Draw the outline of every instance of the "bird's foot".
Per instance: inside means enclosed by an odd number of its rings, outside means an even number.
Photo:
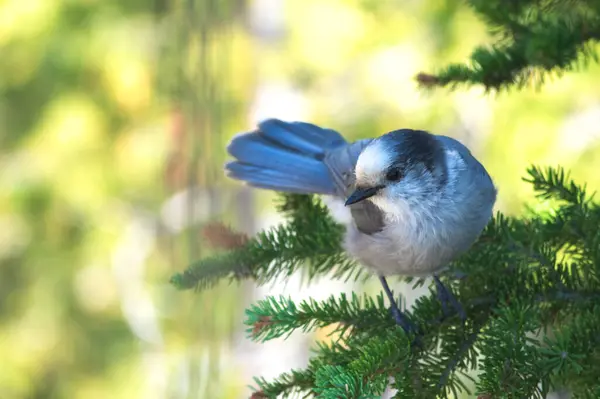
[[[419,332],[417,328],[411,320],[400,310],[391,290],[390,289],[384,276],[380,276],[379,278],[386,294],[390,302],[390,311],[396,323],[408,334]]]
[[[448,308],[448,303],[452,306],[460,318],[463,322],[467,319],[466,314],[463,307],[458,301],[452,292],[441,282],[438,276],[434,276],[434,280],[436,285],[437,295],[440,302],[442,306],[442,310],[445,317],[449,316],[450,312]]]
[[[404,330],[406,334],[417,333],[417,329],[413,322],[400,310],[396,302],[392,301],[390,308],[390,312],[396,323]]]

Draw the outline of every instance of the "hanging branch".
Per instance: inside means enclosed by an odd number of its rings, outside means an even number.
[[[434,74],[424,73],[417,75],[416,79],[422,87],[440,87],[447,86],[453,88],[460,84],[471,85],[482,85],[487,90],[500,90],[515,86],[520,87],[530,83],[536,85],[542,84],[546,75],[553,73],[559,74],[573,69],[583,61],[593,60],[598,61],[594,46],[600,38],[600,3],[596,2],[566,1],[526,1],[472,0],[467,3],[487,24],[496,41],[490,46],[479,46],[472,52],[469,62],[448,65]]]

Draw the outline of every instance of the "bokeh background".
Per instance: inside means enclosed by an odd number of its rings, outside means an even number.
[[[269,193],[252,191],[223,178],[224,147],[232,135],[267,117],[309,121],[337,129],[352,139],[376,135],[401,127],[421,128],[455,137],[466,143],[487,167],[500,189],[498,209],[513,214],[523,213],[532,199],[530,187],[520,180],[529,164],[563,165],[592,189],[599,188],[600,67],[592,63],[564,76],[548,79],[542,87],[487,94],[477,87],[423,92],[412,78],[420,71],[434,72],[447,63],[465,61],[474,46],[490,42],[484,25],[459,0],[0,0],[0,398],[248,398],[252,375],[272,376],[305,363],[314,338],[325,338],[326,330],[314,336],[295,334],[287,341],[259,345],[246,340],[243,310],[250,302],[265,295],[284,293],[294,298],[321,297],[340,291],[378,288],[322,280],[307,287],[297,278],[267,287],[221,285],[205,293],[177,292],[167,279],[195,259],[210,254],[202,229],[208,222],[221,221],[249,234],[277,222]]]

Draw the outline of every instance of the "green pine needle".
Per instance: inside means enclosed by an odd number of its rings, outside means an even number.
[[[543,83],[545,76],[563,73],[591,60],[597,61],[597,52],[593,46],[600,38],[600,4],[564,0],[528,1],[503,1],[469,0],[468,4],[487,24],[496,41],[490,46],[479,46],[472,53],[468,64],[451,64],[434,74],[418,74],[417,79],[423,87],[434,87],[447,86],[453,88],[460,84],[481,85],[488,90],[499,90],[531,84],[538,86]]]
[[[331,218],[326,207],[315,196],[282,194],[278,204],[278,209],[287,218],[287,223],[260,232],[242,247],[225,254],[200,260],[190,266],[183,272],[172,277],[171,281],[177,288],[184,289],[195,288],[199,290],[210,288],[222,279],[239,280],[251,278],[261,285],[281,277],[287,277],[301,269],[309,281],[323,275],[330,275],[335,278],[357,279],[364,274],[364,270],[347,257],[341,245],[344,229]]]
[[[334,324],[338,325],[333,333],[343,334],[350,328],[364,331],[391,328],[395,326],[394,322],[389,316],[388,306],[385,302],[383,294],[380,294],[374,299],[366,295],[360,297],[353,292],[350,300],[343,292],[338,299],[334,295],[321,303],[311,299],[296,304],[289,298],[280,297],[279,299],[269,297],[254,304],[246,311],[247,317],[246,324],[252,327],[247,330],[252,339],[264,341],[286,336],[298,329],[307,332]]]
[[[408,315],[423,331],[418,340],[408,336],[393,322],[383,293],[373,297],[354,293],[334,295],[323,301],[310,299],[298,302],[285,297],[268,297],[253,304],[246,311],[249,337],[260,342],[285,337],[295,331],[310,333],[327,326],[334,326],[330,343],[318,343],[306,369],[291,371],[271,380],[256,378],[255,398],[275,397],[370,398],[379,397],[391,379],[399,397],[424,398],[456,396],[473,390],[483,397],[543,397],[551,390],[566,387],[577,397],[594,398],[599,391],[596,378],[600,373],[600,267],[600,208],[583,186],[576,184],[563,169],[531,167],[525,180],[530,183],[542,201],[553,200],[553,212],[519,218],[496,214],[479,239],[468,252],[450,265],[449,272],[442,277],[465,308],[468,318],[464,325],[456,315],[444,315],[432,286],[429,294],[419,298]],[[341,278],[360,274],[362,269],[347,258],[342,249],[343,229],[332,220],[323,204],[311,196],[282,195],[277,208],[285,216],[285,224],[260,233],[242,247],[198,262],[173,279],[179,288],[206,288],[224,279],[237,280],[249,278],[262,284],[301,271],[310,278],[325,275]]]

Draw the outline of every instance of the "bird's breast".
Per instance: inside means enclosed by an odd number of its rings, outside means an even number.
[[[364,265],[381,275],[392,275],[397,274],[415,276],[429,275],[443,268],[452,258],[453,252],[452,247],[433,231],[426,227],[419,229],[407,225],[389,224],[383,231],[370,235],[364,234],[353,227],[349,227],[346,236],[345,247],[350,254]]]
[[[466,215],[448,213],[443,211],[433,212],[408,211],[396,212],[393,217],[389,217],[382,231],[372,234],[364,234],[352,225],[348,226],[345,241],[345,247],[348,253],[364,265],[381,275],[405,275],[418,277],[430,275],[444,269],[454,259],[468,249],[477,238],[486,224],[486,220],[475,223]]]

